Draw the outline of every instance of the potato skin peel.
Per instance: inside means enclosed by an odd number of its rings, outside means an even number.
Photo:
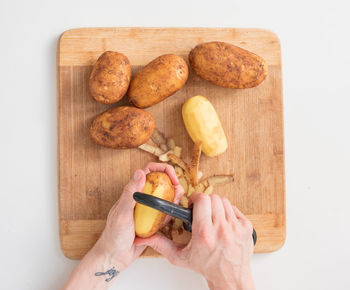
[[[186,84],[188,76],[188,65],[182,57],[172,54],[166,54],[158,57],[142,68],[138,71],[132,80],[128,92],[129,99],[136,107],[143,108],[149,107],[164,100],[173,94]]]
[[[200,44],[190,51],[189,62],[193,70],[202,78],[218,86],[229,88],[241,89],[254,87],[260,84],[266,77],[268,73],[268,67],[263,58],[251,52],[236,46],[227,43],[214,41]]]
[[[90,128],[90,134],[93,140],[99,145],[115,149],[124,149],[137,147],[149,140],[151,137],[155,128],[155,121],[151,114],[143,110],[127,106],[121,106],[106,111],[96,117],[93,121]]]
[[[128,89],[131,77],[131,67],[129,59],[124,54],[112,51],[105,51],[98,59],[94,65],[89,78],[89,87],[90,93],[96,101],[105,104],[111,104],[120,100],[126,93]]]
[[[136,203],[134,214],[135,228],[135,232],[138,237],[145,238],[150,237],[160,229],[166,217],[166,214],[141,204]],[[152,172],[146,175],[146,182],[144,187],[143,192],[159,198],[164,199],[170,202],[173,202],[175,195],[174,188],[170,179],[166,173],[162,172]]]

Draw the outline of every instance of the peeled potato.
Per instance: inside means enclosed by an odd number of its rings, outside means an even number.
[[[135,228],[135,232],[138,237],[145,238],[150,237],[160,229],[167,215],[159,211],[151,208],[147,206],[137,203],[135,207],[134,216]],[[166,173],[160,172],[152,172],[146,175],[146,182],[142,192],[168,201],[173,202],[175,194],[173,185],[170,179]]]
[[[143,110],[127,106],[121,106],[106,111],[96,117],[93,121],[90,128],[90,134],[93,140],[100,145],[115,149],[124,149],[137,147],[146,142],[152,135],[155,128],[155,121],[151,114]]]
[[[182,107],[182,114],[185,126],[188,133],[194,143],[202,142],[202,150],[208,157],[214,157],[226,151],[228,145],[226,137],[217,113],[211,103],[203,96],[198,95],[187,100]]]
[[[200,77],[218,86],[230,88],[236,88],[241,89],[254,87],[260,84],[267,76],[267,64],[261,57],[251,52],[228,43],[220,42],[209,42],[197,45],[189,54],[189,61],[192,68]]]

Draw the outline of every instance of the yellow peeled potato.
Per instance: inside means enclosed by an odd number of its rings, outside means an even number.
[[[226,137],[217,113],[211,103],[203,96],[198,95],[187,100],[182,107],[182,114],[185,126],[188,133],[194,143],[201,141],[202,143],[202,150],[208,157],[214,157],[226,151],[228,145]]]
[[[138,237],[145,238],[150,237],[160,229],[166,217],[166,214],[154,209],[144,205],[137,203],[135,207],[134,214],[135,232]],[[168,201],[173,202],[175,194],[174,188],[170,179],[166,173],[160,172],[152,172],[146,175],[146,181],[145,185],[143,189],[143,193],[151,195]]]

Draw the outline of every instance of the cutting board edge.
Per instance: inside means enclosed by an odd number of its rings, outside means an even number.
[[[93,246],[96,242],[104,228],[106,221],[105,219],[97,220],[66,220],[60,219],[59,227],[60,235],[60,244],[63,254],[70,259],[81,259]],[[267,253],[277,251],[284,246],[286,239],[286,215],[282,214],[278,215],[270,214],[264,214],[262,215],[249,215],[248,218],[252,221],[253,225],[257,222],[262,223],[267,230],[262,230],[265,232],[262,238],[260,235],[260,239],[264,240],[268,234],[269,239],[272,231],[273,235],[273,244],[266,247],[266,243],[262,246],[259,245],[259,225],[255,225],[258,233],[258,243],[255,249],[254,253]],[[140,258],[164,257],[152,249],[148,249],[145,254],[144,252]],[[82,247],[80,243],[78,248],[71,246],[69,242],[77,239],[86,245]]]
[[[66,258],[76,260],[81,260],[89,250],[88,248],[83,254],[76,254],[74,250],[67,248],[64,247],[62,241],[62,235],[60,238],[60,246],[63,253]],[[256,251],[254,251],[254,254],[259,254],[270,253],[275,252],[281,249],[284,245],[286,241],[286,237],[284,235],[275,245],[268,248],[265,247],[264,250]],[[159,258],[163,257],[163,256],[155,251],[151,250],[151,254],[146,255],[142,255],[138,258]]]
[[[99,31],[115,29],[126,30],[136,29],[149,30],[161,29],[174,30],[199,30],[197,31],[204,30],[223,30],[221,31],[228,30],[237,30],[254,31],[258,31],[262,33],[266,33],[270,34],[280,42],[279,36],[275,32],[270,29],[261,28],[247,27],[198,27],[200,26],[194,27],[180,27],[176,26],[166,27],[155,27],[151,26],[147,27],[137,27],[129,26],[121,27],[115,26],[117,27],[80,27],[68,29],[62,32],[59,37],[59,46],[61,41],[71,34],[75,34],[78,32],[96,30],[101,30]]]
[[[266,35],[264,37],[271,37],[277,43],[279,56],[279,60],[278,65],[281,66],[281,44],[280,39],[276,33],[270,29],[258,28],[231,27],[177,27],[172,27],[91,27],[87,27],[75,28],[69,29],[61,33],[61,34],[58,38],[58,51],[60,50],[65,41],[70,41],[69,37],[77,34],[78,33],[89,31],[90,32],[103,32],[101,31],[109,32],[113,31],[115,32],[123,30],[126,31],[139,30],[148,31],[160,29],[178,31],[182,30],[213,31],[221,31],[223,32],[228,31],[235,32],[233,31],[250,32],[258,32]],[[57,61],[57,66],[67,66],[61,63],[61,58],[62,57],[58,56]],[[74,64],[75,66],[80,65]]]

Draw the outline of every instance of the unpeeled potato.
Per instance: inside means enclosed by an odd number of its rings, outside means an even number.
[[[128,95],[130,100],[136,107],[145,108],[160,102],[173,94],[186,84],[188,76],[188,65],[182,57],[172,54],[166,54],[158,57],[144,67],[140,69],[132,80],[128,91]]]
[[[146,142],[152,135],[155,128],[155,121],[151,114],[147,112],[137,108],[126,106],[121,106],[106,111],[96,117],[93,121],[90,128],[90,134],[94,141],[100,145],[111,148],[118,149],[134,148]]]
[[[210,42],[197,45],[189,54],[189,61],[192,68],[200,77],[218,86],[237,89],[250,88],[257,86],[266,78],[268,71],[266,62],[259,56],[251,52],[236,46],[222,42]]]
[[[166,217],[166,214],[154,209],[144,205],[137,203],[135,207],[134,214],[135,232],[138,237],[145,238],[150,237],[160,229]],[[146,182],[143,189],[143,193],[145,193],[168,201],[173,202],[175,194],[174,188],[170,179],[166,173],[160,172],[152,172],[146,175]]]
[[[89,89],[91,94],[95,100],[101,103],[107,104],[111,104],[116,102],[120,100],[126,93],[130,82],[131,76],[131,67],[130,63],[128,59],[124,54],[112,51],[106,51],[100,56],[94,65],[89,79]]]

